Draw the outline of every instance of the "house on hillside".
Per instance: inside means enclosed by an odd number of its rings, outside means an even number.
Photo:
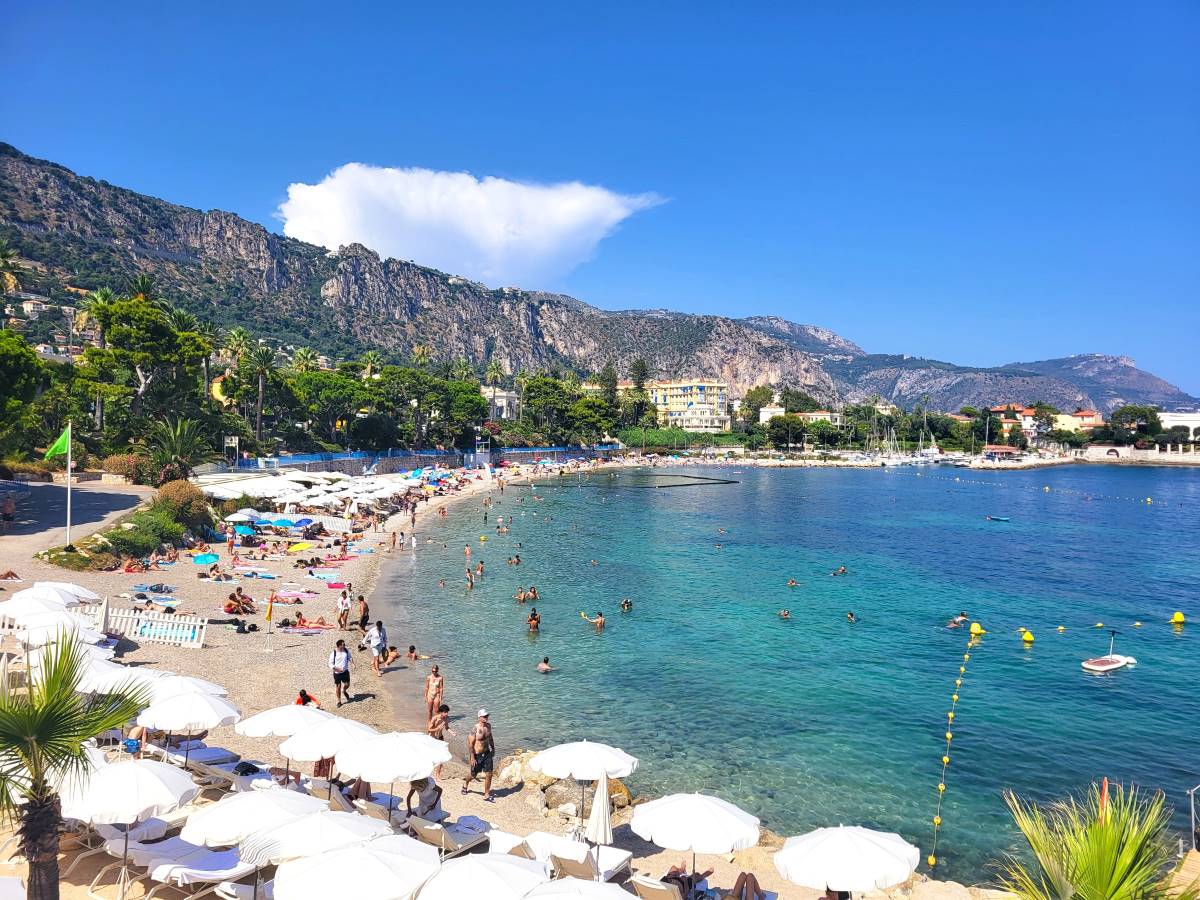
[[[845,423],[845,417],[841,412],[837,412],[825,410],[816,410],[808,412],[802,412],[795,414],[803,421],[813,424],[824,421],[836,427],[842,427]]]

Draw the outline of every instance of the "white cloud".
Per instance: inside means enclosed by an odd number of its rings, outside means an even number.
[[[601,187],[574,182],[543,185],[418,168],[387,168],[349,162],[334,171],[318,184],[293,183],[278,211],[286,235],[332,249],[357,241],[386,257],[407,259],[495,286],[516,285],[535,288],[570,271],[591,257],[599,243],[629,216],[663,201],[655,194],[622,195]]]

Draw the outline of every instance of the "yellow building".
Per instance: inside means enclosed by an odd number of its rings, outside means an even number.
[[[696,432],[728,432],[731,426],[729,411],[728,384],[719,381],[706,379],[685,379],[673,381],[655,381],[646,383],[646,391],[657,410],[660,423],[667,427],[677,427]]]
[[[659,423],[666,427],[676,427],[695,432],[727,432],[731,430],[731,423],[727,383],[709,379],[682,379],[670,381],[646,381],[645,388],[648,398],[656,409]],[[632,381],[622,380],[618,384],[618,395],[623,396],[634,388]],[[584,393],[598,393],[602,388],[598,383],[589,381],[581,385]]]

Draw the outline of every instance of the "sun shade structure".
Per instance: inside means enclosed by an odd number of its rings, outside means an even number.
[[[418,894],[419,900],[462,900],[469,897],[485,897],[489,900],[518,900],[527,896],[533,889],[549,880],[543,863],[504,854],[476,854],[458,858],[445,863],[425,884]]]
[[[452,759],[447,743],[418,732],[390,732],[348,745],[337,753],[335,759],[338,770],[344,775],[361,778],[369,782],[413,781],[429,777],[436,766]]]
[[[276,900],[327,900],[331,897],[352,897],[356,900],[411,900],[427,879],[437,871],[439,863],[437,849],[403,835],[385,835],[366,842],[324,852],[308,858],[291,860],[280,864],[273,881]]]
[[[337,812],[326,809],[286,822],[279,826],[250,834],[239,844],[242,860],[257,866],[276,864],[293,859],[308,858],[327,851],[363,842],[371,838],[393,833],[389,823],[355,813]]]
[[[141,712],[137,718],[137,723],[148,728],[176,734],[191,734],[234,723],[240,719],[240,714],[236,707],[226,699],[212,694],[193,692],[177,694],[156,702]]]
[[[920,850],[895,833],[881,832],[857,826],[839,826],[818,829],[803,835],[788,838],[783,846],[774,856],[775,866],[781,875],[794,884],[818,890],[861,892],[886,889],[907,880],[919,864]]]
[[[327,809],[327,801],[321,798],[288,790],[262,790],[228,795],[217,802],[199,809],[189,817],[181,832],[181,838],[189,843],[214,847],[230,846],[241,842],[256,833],[270,831],[296,819]]]
[[[696,853],[723,854],[755,846],[759,839],[759,819],[728,802],[708,795],[695,793],[670,795],[636,807],[630,825],[632,832],[662,848]]]
[[[599,780],[603,775],[612,778],[626,777],[637,769],[639,760],[618,748],[606,744],[591,742],[585,740],[557,745],[540,752],[530,760],[530,768],[554,778],[570,778],[583,781]]]
[[[331,713],[310,705],[289,704],[260,712],[235,724],[235,731],[239,734],[250,737],[265,737],[269,736],[288,737],[322,722],[336,717]]]
[[[558,900],[629,900],[631,895],[615,883],[607,882],[588,881],[572,877],[566,877],[538,885],[525,897],[529,900],[539,900],[543,898]]]
[[[334,716],[293,735],[280,744],[280,753],[289,759],[312,762],[325,758],[333,758],[341,750],[379,735],[376,730],[368,726],[349,719]]]

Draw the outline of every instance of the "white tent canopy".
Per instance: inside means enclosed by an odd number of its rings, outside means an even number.
[[[334,718],[334,714],[310,705],[289,704],[260,712],[235,724],[235,732],[250,737],[265,737],[269,736],[288,737],[328,719]]]
[[[393,833],[389,823],[356,813],[337,812],[325,809],[284,823],[276,827],[253,833],[240,843],[241,859],[259,866],[280,863],[291,859],[306,858],[331,850],[359,843],[374,837]]]
[[[359,777],[368,782],[414,781],[429,777],[436,766],[452,759],[448,744],[423,733],[415,732],[391,732],[347,745],[336,754],[336,763],[339,773],[353,777]]]
[[[137,718],[137,723],[148,728],[179,734],[191,734],[234,723],[240,719],[240,713],[233,704],[221,697],[200,692],[174,694],[156,702],[141,712]]]
[[[316,761],[324,758],[335,757],[342,749],[380,735],[375,729],[355,721],[335,716],[296,733],[280,744],[280,753],[288,759],[303,761]]]
[[[603,775],[612,778],[626,777],[638,768],[638,760],[624,751],[606,744],[583,740],[558,745],[539,752],[530,761],[530,768],[554,778],[569,778],[585,781],[599,780]]]

